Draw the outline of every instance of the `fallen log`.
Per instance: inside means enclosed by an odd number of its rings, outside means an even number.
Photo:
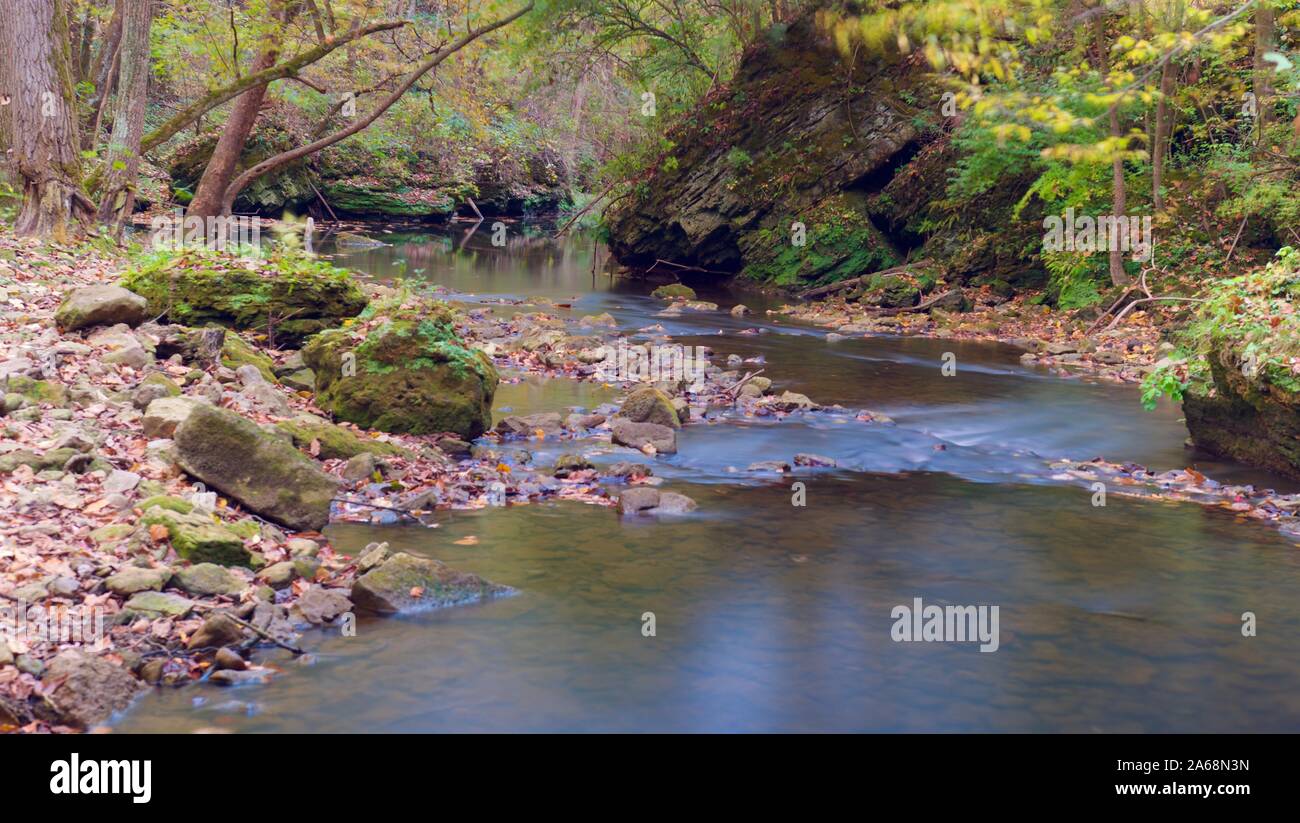
[[[927,258],[887,269],[878,271],[830,284],[806,290],[798,294],[799,299],[811,299],[846,290],[865,281],[877,276],[889,277],[909,272],[911,269],[932,264],[932,259]]]
[[[924,311],[943,301],[944,299],[956,294],[960,295],[960,289],[953,288],[928,300],[911,307],[891,308],[867,308],[863,310],[869,312],[882,316],[888,316],[896,314],[914,312]]]

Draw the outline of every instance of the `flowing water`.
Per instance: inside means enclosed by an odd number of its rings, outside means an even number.
[[[645,283],[609,278],[603,271],[606,254],[588,237],[553,242],[542,227],[514,226],[505,249],[462,226],[427,233],[375,233],[391,246],[339,254],[339,263],[384,280],[398,276],[446,285],[469,301],[540,296],[571,305],[575,316],[609,311],[627,335],[658,322],[680,342],[761,359],[776,388],[803,392],[819,402],[886,413],[896,425],[858,423],[849,412],[692,425],[682,431],[677,456],[657,459],[656,474],[700,504],[689,517],[621,520],[611,508],[561,503],[440,514],[437,529],[333,525],[329,537],[346,552],[378,540],[518,588],[520,595],[475,606],[360,622],[355,638],[322,631],[306,635],[307,661],[268,651],[262,660],[287,670],[266,685],[227,690],[207,685],[153,693],[118,725],[124,731],[886,730],[1137,731],[1300,730],[1300,552],[1274,530],[1199,506],[1112,496],[1094,508],[1090,489],[1051,481],[1045,460],[1102,456],[1162,470],[1192,465],[1218,479],[1286,486],[1282,481],[1187,452],[1177,408],[1141,412],[1135,387],[1062,379],[1019,364],[1017,351],[996,344],[886,337],[826,343],[824,332],[761,314],[769,304],[754,294],[700,293],[725,311],[662,319]],[[891,639],[892,610],[919,597],[927,604],[999,606],[998,651],[983,654],[976,643],[900,643]],[[500,387],[497,414],[592,408],[615,395],[592,382],[529,379]],[[834,457],[841,468],[781,477],[743,471],[753,461],[791,459],[799,451]],[[595,441],[527,445],[537,466],[566,451],[597,450],[596,463],[628,458]],[[742,300],[759,313],[735,320],[724,309]],[[1242,636],[1242,613],[1256,615],[1258,635]],[[956,354],[957,375],[941,376],[943,353]],[[791,505],[795,480],[804,483],[806,506]],[[645,613],[654,614],[655,636],[642,636]]]

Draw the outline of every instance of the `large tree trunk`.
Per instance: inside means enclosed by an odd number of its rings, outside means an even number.
[[[243,92],[236,100],[187,210],[187,216],[213,217],[222,214],[223,195],[235,175],[237,164],[255,124],[269,85],[263,82]],[[268,33],[250,70],[254,74],[274,66],[279,54],[278,42],[284,25],[293,17],[298,3],[294,0],[282,4],[277,17],[281,24],[278,30]]]
[[[100,222],[108,225],[113,238],[120,238],[125,223],[134,209],[136,182],[139,169],[139,149],[143,135],[149,65],[152,0],[125,0],[121,47],[119,97],[106,159],[97,217]]]
[[[413,85],[422,77],[450,56],[484,35],[509,24],[534,8],[534,2],[530,1],[525,6],[514,12],[493,22],[472,30],[435,52],[407,76],[399,85],[397,89],[377,104],[375,108],[365,116],[358,119],[344,129],[300,147],[277,154],[258,163],[241,173],[224,192],[222,213],[229,214],[233,206],[233,201],[241,191],[255,179],[303,157],[313,154],[365,129],[385,112]]]
[[[80,191],[80,170],[66,6],[61,0],[10,0],[5,31],[16,81],[13,102],[14,145],[17,169],[23,184],[24,203],[15,223],[15,233],[66,242],[81,232],[79,218],[86,213],[88,201]]]

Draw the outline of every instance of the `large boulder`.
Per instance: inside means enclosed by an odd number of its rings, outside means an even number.
[[[337,482],[290,444],[264,431],[254,423],[232,412],[200,403],[177,428],[174,437],[178,463],[188,474],[237,501],[253,512],[295,530],[318,530],[328,524],[331,500],[337,492]]]
[[[97,285],[77,289],[68,294],[55,313],[55,322],[61,331],[74,331],[91,326],[125,324],[129,326],[138,325],[148,317],[148,301],[143,297],[123,287],[114,285]]]
[[[452,311],[443,305],[434,305],[425,313],[402,313],[391,318],[371,330],[360,342],[349,331],[337,330],[316,335],[303,349],[304,360],[316,373],[317,404],[337,417],[372,430],[417,434],[451,432],[472,440],[491,426],[491,408],[499,377],[489,358],[481,352],[466,347],[455,332]]]
[[[348,271],[305,258],[266,262],[189,248],[167,257],[150,258],[124,275],[123,286],[148,299],[148,312],[188,326],[201,326],[213,323],[232,328],[249,329],[274,335],[277,342],[294,344],[319,331],[340,325],[345,319],[357,316],[368,302]]]
[[[63,722],[85,728],[108,719],[115,713],[126,709],[145,686],[126,670],[103,659],[72,650],[66,650],[57,655],[43,671],[44,694]]]
[[[388,614],[424,608],[434,608],[466,604],[488,598],[513,593],[509,587],[494,584],[476,575],[457,571],[436,560],[419,557],[405,553],[396,553],[356,580],[351,591],[351,600],[359,608],[382,614]]]

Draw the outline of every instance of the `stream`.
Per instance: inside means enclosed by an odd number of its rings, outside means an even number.
[[[1253,482],[1293,491],[1294,484],[1187,452],[1177,407],[1142,412],[1136,387],[1062,378],[1020,364],[1017,350],[1000,344],[885,336],[828,343],[822,331],[762,311],[779,304],[760,295],[699,290],[722,311],[657,318],[664,302],[647,297],[651,284],[608,277],[605,252],[588,236],[554,241],[545,225],[512,224],[506,248],[494,248],[485,225],[469,237],[461,224],[412,232],[374,230],[387,247],[340,252],[335,262],[384,281],[397,276],[447,286],[464,301],[537,296],[572,304],[572,316],[610,312],[625,335],[658,323],[678,342],[761,360],[777,391],[788,389],[847,411],[693,424],[681,431],[678,455],[654,459],[663,488],[694,497],[700,509],[684,517],[620,519],[615,509],[565,502],[438,514],[438,528],[336,524],[327,532],[337,548],[351,553],[376,540],[518,588],[519,595],[482,604],[386,619],[360,618],[355,638],[321,630],[305,634],[306,660],[267,650],[258,660],[286,670],[263,686],[154,690],[115,726],[119,731],[379,732],[426,731],[1268,731],[1300,729],[1300,551],[1273,529],[1213,508],[1113,495],[1095,508],[1088,488],[1051,481],[1045,461],[1099,457],[1164,470],[1192,465],[1220,481]],[[891,609],[919,597],[927,603],[999,606],[1000,645],[983,654],[976,643],[899,643],[891,639]],[[596,383],[531,378],[499,388],[498,416],[593,407],[617,395]],[[840,467],[782,476],[745,471],[754,461],[791,459],[801,451],[834,457]],[[562,453],[600,448],[593,463],[629,459],[595,440],[523,444],[540,466]],[[864,408],[893,417],[894,425],[858,422],[852,412]],[[1242,612],[1257,615],[1258,636],[1243,637]],[[806,484],[806,506],[791,505],[794,480]],[[945,352],[956,355],[957,374],[940,374]],[[726,310],[741,301],[756,312],[734,319]],[[655,637],[642,636],[645,612],[655,614]],[[501,305],[506,312],[550,309]]]

